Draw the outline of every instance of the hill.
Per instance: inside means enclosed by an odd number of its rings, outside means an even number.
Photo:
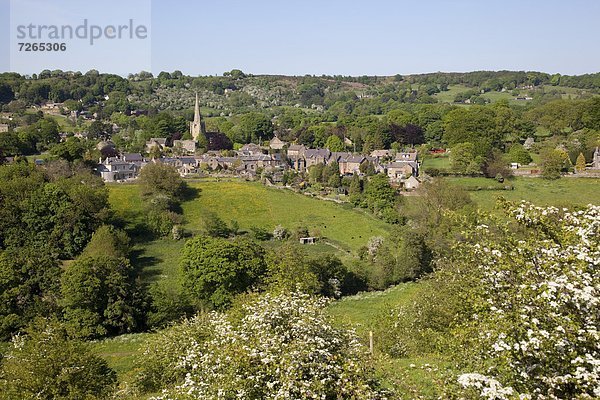
[[[203,219],[208,212],[213,212],[226,222],[236,220],[241,231],[247,231],[252,227],[260,227],[272,232],[275,227],[280,224],[291,231],[300,226],[308,228],[310,232],[324,238],[318,245],[306,246],[307,250],[314,253],[333,252],[342,258],[351,256],[373,236],[388,236],[389,225],[362,211],[353,209],[348,205],[341,205],[308,197],[285,190],[274,189],[265,187],[260,184],[240,181],[228,181],[224,182],[195,182],[190,185],[200,191],[196,198],[183,203],[184,228],[190,233],[198,233],[202,230]],[[140,268],[145,281],[165,280],[168,284],[177,285],[179,254],[184,242],[165,239],[150,241],[139,238],[134,251],[134,261]],[[125,220],[130,231],[144,220],[143,207],[138,186],[134,184],[124,185],[109,185],[110,193],[110,202],[117,215]]]

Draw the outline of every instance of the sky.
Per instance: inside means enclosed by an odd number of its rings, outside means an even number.
[[[484,70],[531,70],[572,75],[600,71],[600,52],[597,45],[600,38],[600,1],[514,0],[493,1],[481,0],[371,0],[367,1],[315,0],[247,0],[197,1],[187,0],[0,0],[0,71],[13,71],[30,74],[46,69],[81,70],[93,69],[124,75],[142,70],[154,72],[179,70],[188,75],[218,75],[235,68],[254,74],[314,75],[381,75]],[[92,46],[84,40],[67,40],[67,51],[60,53],[31,54],[18,51],[17,25],[32,22],[36,24],[81,24],[84,18],[101,26],[124,23],[131,19],[148,27],[148,37],[143,40],[100,40]]]

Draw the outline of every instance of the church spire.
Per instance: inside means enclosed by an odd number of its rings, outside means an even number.
[[[198,92],[196,92],[195,108],[194,119],[194,124],[200,124],[200,116],[199,105]]]
[[[190,133],[193,140],[198,141],[198,138],[201,134],[205,136],[205,130],[204,123],[201,116],[199,106],[199,101],[198,94],[196,91],[196,97],[194,115],[194,121],[190,123]]]

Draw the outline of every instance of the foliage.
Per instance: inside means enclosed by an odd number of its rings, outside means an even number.
[[[90,241],[84,249],[81,256],[97,257],[100,256],[107,256],[115,258],[127,257],[130,249],[130,240],[126,232],[124,231],[109,225],[103,225],[94,232]]]
[[[130,332],[140,329],[143,325],[145,301],[140,285],[136,281],[135,272],[126,259],[101,255],[93,257],[82,257],[68,266],[62,276],[61,281],[62,306],[67,329],[72,336],[86,338]]]
[[[54,146],[50,149],[50,153],[58,157],[66,160],[70,162],[82,158],[86,151],[84,143],[78,138],[74,137],[70,137],[65,141],[60,143]]]
[[[213,237],[228,238],[232,232],[230,228],[225,221],[216,214],[212,212],[206,212],[203,218],[203,230],[206,235]]]
[[[32,398],[50,400],[109,399],[116,382],[116,373],[108,367],[106,362],[91,352],[86,344],[70,339],[64,327],[54,320],[38,320],[27,329],[27,334],[14,336],[11,348],[0,366],[0,399],[15,399]]]
[[[57,179],[49,183],[42,172],[34,166],[22,163],[0,166],[0,198],[4,199],[0,205],[0,247],[16,249],[26,247],[42,249],[49,254],[56,255],[61,258],[72,258],[81,252],[95,230],[107,216],[108,204],[108,193],[101,180],[86,172],[79,172],[70,177]]]
[[[149,197],[155,195],[164,195],[174,199],[180,199],[183,195],[186,189],[186,185],[175,167],[160,163],[152,163],[145,165],[140,172],[138,180],[143,195]]]
[[[335,135],[332,135],[327,138],[327,140],[325,144],[325,148],[326,148],[333,152],[341,152],[345,150],[345,146],[343,142],[339,137]]]
[[[186,293],[182,292],[179,286],[175,288],[167,286],[164,282],[158,282],[149,287],[149,292],[151,303],[148,310],[147,319],[147,325],[152,328],[162,328],[173,321],[177,321],[184,317],[193,315],[194,311],[191,302]]]
[[[197,338],[184,355],[179,357],[178,364],[183,370],[180,374],[182,382],[157,398],[162,399],[246,398],[251,399],[300,398],[336,398],[373,399],[384,398],[383,394],[377,387],[365,357],[365,350],[351,332],[344,331],[333,327],[323,312],[324,301],[299,292],[274,296],[267,294],[243,307],[243,315],[239,321],[230,321],[224,315],[212,314],[206,325],[210,333],[209,339]]]
[[[480,174],[484,159],[483,157],[477,154],[478,152],[475,144],[468,142],[460,143],[451,148],[450,159],[452,169],[456,172],[471,175]]]
[[[355,264],[354,270],[359,271],[360,275],[364,277],[369,288],[375,290],[384,290],[392,285],[418,279],[424,276],[432,270],[432,252],[425,240],[425,235],[407,226],[397,226],[392,232],[388,240],[381,237],[372,237],[369,241],[368,245],[360,255],[361,261]]]
[[[516,237],[509,229],[496,233],[481,225],[474,235],[476,244],[468,244],[459,261],[470,264],[476,259],[482,287],[481,308],[473,310],[478,316],[480,335],[479,357],[489,361],[495,366],[489,372],[505,385],[510,385],[516,392],[538,398],[542,397],[554,399],[596,397],[600,395],[600,353],[597,345],[600,317],[596,311],[598,306],[600,277],[597,266],[600,259],[600,207],[591,205],[577,212],[551,207],[541,208],[524,202],[508,209],[509,213],[528,234]]]
[[[527,165],[533,161],[529,153],[523,146],[524,145],[516,144],[511,146],[508,153],[510,161],[513,162],[518,163],[522,165]]]
[[[200,314],[190,319],[187,319],[159,331],[143,344],[136,361],[139,370],[135,378],[135,385],[143,392],[156,392],[169,386],[183,381],[181,359],[186,355],[191,348],[207,339],[210,333],[208,316]]]
[[[563,172],[568,168],[569,164],[568,155],[564,151],[557,149],[545,149],[540,153],[541,161],[542,173],[542,177],[546,179],[556,179],[560,178],[562,172]]]
[[[286,228],[281,225],[277,225],[274,229],[273,233],[272,235],[274,239],[278,240],[282,240],[286,239],[289,235],[289,233]]]
[[[575,170],[578,172],[584,172],[586,168],[586,162],[584,155],[581,153],[579,153],[579,154],[576,161]]]
[[[600,392],[597,333],[600,320],[596,312],[598,295],[598,277],[600,208],[591,205],[578,211],[549,207],[543,208],[523,202],[518,205],[506,204],[507,214],[514,220],[508,223],[492,218],[469,229],[467,220],[462,239],[458,241],[449,257],[440,260],[433,278],[427,281],[413,304],[395,310],[395,333],[413,353],[449,349],[464,370],[479,371],[485,375],[462,375],[459,382],[462,386],[480,388],[482,397],[491,398],[548,398],[552,399],[597,397]],[[495,391],[503,396],[489,397]]]
[[[166,237],[173,234],[174,229],[182,223],[183,219],[181,215],[169,210],[164,210],[152,207],[146,211],[146,222],[147,226],[152,233],[158,237]]]
[[[230,304],[236,294],[242,293],[259,283],[266,270],[266,264],[264,258],[264,250],[254,242],[243,239],[232,241],[220,238],[198,236],[186,242],[182,255],[181,266],[184,278],[184,286],[194,297],[216,308],[225,308]]]
[[[298,244],[290,243],[279,248],[277,252],[270,253],[267,260],[268,268],[267,289],[274,292],[288,292],[296,290],[300,290],[306,293],[338,298],[354,291],[360,284],[356,282],[356,277],[348,271],[344,265],[337,257],[330,255],[315,257],[309,257]]]
[[[36,317],[41,316],[49,316],[58,312],[57,299],[59,295],[61,268],[57,260],[47,254],[27,249],[0,251],[0,339],[5,340],[21,329]]]
[[[399,222],[399,218],[395,209],[396,205],[400,202],[400,198],[397,197],[395,189],[391,187],[387,176],[383,174],[377,174],[369,178],[369,179],[364,190],[364,203],[368,209],[372,211],[376,215],[383,218],[386,222],[395,223]]]

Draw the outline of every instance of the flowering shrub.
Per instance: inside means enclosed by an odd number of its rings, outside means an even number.
[[[233,321],[224,314],[213,313],[205,324],[210,334],[206,340],[192,342],[185,353],[178,358],[176,367],[181,369],[182,378],[181,383],[163,393],[158,399],[326,399],[347,398],[371,400],[383,398],[382,392],[377,389],[374,381],[369,377],[371,372],[365,360],[365,350],[352,333],[332,327],[323,311],[326,300],[298,292],[276,295],[267,294],[243,308],[243,316],[237,321]]]
[[[475,316],[480,333],[481,359],[488,362],[488,375],[494,375],[501,383],[512,386],[503,389],[503,396],[509,396],[513,390],[524,398],[567,399],[600,397],[600,207],[591,205],[579,212],[551,207],[543,208],[524,202],[508,211],[517,223],[517,227],[507,225],[497,232],[485,225],[477,226],[469,244],[459,246],[457,251],[469,265],[477,265],[476,273],[481,279],[483,303]],[[473,385],[476,380],[483,387],[492,378],[469,380],[463,375],[461,385]],[[506,397],[491,397],[482,391],[482,397],[501,399]]]

